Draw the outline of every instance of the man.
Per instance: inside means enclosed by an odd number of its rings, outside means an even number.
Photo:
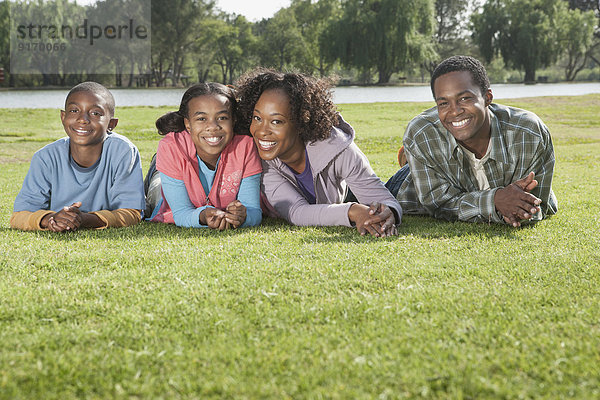
[[[420,114],[409,123],[403,139],[404,151],[408,162],[386,185],[397,197],[405,214],[428,214],[436,218],[472,222],[486,222],[505,223],[517,228],[526,221],[536,221],[557,212],[557,202],[551,187],[555,160],[550,134],[543,122],[533,113],[492,103],[493,96],[485,68],[477,59],[465,56],[452,56],[436,66],[431,79],[431,88],[437,106]]]

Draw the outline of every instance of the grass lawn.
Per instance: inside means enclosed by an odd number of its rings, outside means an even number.
[[[64,134],[56,110],[0,110],[0,398],[166,398],[426,398],[459,399],[504,398],[600,398],[600,95],[509,100],[500,102],[528,109],[539,114],[552,131],[557,161],[553,187],[559,200],[559,214],[530,228],[514,229],[505,226],[439,222],[427,217],[405,217],[398,237],[381,239],[362,237],[349,228],[299,228],[269,218],[261,227],[222,233],[146,223],[129,228],[61,234],[20,232],[8,229],[12,206],[35,150]],[[432,103],[381,103],[340,106],[342,113],[358,132],[357,142],[370,159],[376,172],[385,180],[397,170],[395,158],[407,121]],[[119,132],[128,136],[140,149],[145,169],[158,143],[153,121],[169,108],[118,107]]]

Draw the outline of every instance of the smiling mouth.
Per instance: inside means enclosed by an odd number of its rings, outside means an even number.
[[[467,118],[459,121],[452,121],[451,123],[454,128],[461,128],[468,124],[471,120],[471,118]]]
[[[277,142],[272,141],[258,140],[258,146],[261,150],[266,151],[270,150],[271,149],[276,146]]]
[[[72,129],[76,134],[81,135],[87,135],[92,133],[94,131],[90,130],[86,130],[74,128]]]
[[[204,136],[203,138],[209,145],[214,146],[218,145],[224,138],[224,136]]]

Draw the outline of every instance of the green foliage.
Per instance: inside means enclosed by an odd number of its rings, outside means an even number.
[[[292,0],[289,7],[281,8],[273,17],[254,23],[237,14],[227,14],[219,11],[215,0],[152,0],[152,55],[150,65],[139,54],[139,49],[124,45],[109,56],[86,53],[85,59],[114,69],[114,74],[95,75],[84,72],[69,74],[18,75],[10,73],[8,0],[0,1],[0,66],[5,67],[7,87],[51,85],[69,87],[84,80],[94,80],[110,86],[142,85],[153,86],[187,86],[196,81],[219,81],[232,84],[242,73],[259,65],[323,76],[339,76],[346,82],[371,83],[376,75],[379,83],[411,81],[423,81],[427,72],[431,73],[439,61],[455,54],[467,54],[480,58],[479,50],[489,62],[501,55],[504,60],[504,69],[515,69],[525,72],[525,81],[533,81],[537,70],[547,67],[563,68],[566,80],[574,80],[581,71],[592,71],[600,62],[597,18],[595,37],[590,32],[590,9],[600,16],[598,1],[576,0],[490,0],[482,1],[450,0]],[[66,0],[24,2],[31,11],[40,14],[48,23],[71,19],[87,10],[82,6]],[[120,5],[135,3],[127,0],[113,0],[110,4],[120,4],[110,10],[108,2],[98,2],[93,8],[116,20],[124,11]],[[502,80],[514,81],[520,72],[506,71]],[[482,4],[481,12],[473,17],[472,26],[468,23],[473,9]],[[30,65],[40,64],[44,59],[33,55]],[[567,9],[567,4],[583,11],[579,13]]]
[[[292,65],[296,65],[300,66],[303,60],[307,57],[305,44],[292,9],[280,9],[272,18],[263,21],[259,31],[258,47],[259,57],[262,65],[275,68],[281,70]]]
[[[1,135],[26,134],[27,141],[0,145],[0,290],[0,398],[418,398],[575,398],[600,398],[599,255],[600,192],[599,95],[573,97],[516,99],[507,103],[534,111],[542,117],[553,134],[557,158],[553,187],[560,201],[560,214],[537,225],[517,230],[503,226],[444,222],[422,217],[405,217],[398,237],[386,239],[363,238],[350,228],[293,227],[272,218],[256,229],[221,232],[145,223],[129,228],[64,234],[18,232],[8,229],[9,216],[32,155],[42,144],[32,140],[51,140],[47,127],[61,127],[56,110],[0,110]],[[396,171],[395,153],[408,119],[432,103],[377,103],[339,106],[346,119],[356,128],[359,142],[377,173],[384,178]],[[122,134],[151,131],[155,118],[167,108],[117,108]],[[130,136],[141,151],[145,166],[156,148],[157,138],[137,134]],[[27,114],[27,130],[17,116]]]
[[[252,32],[252,24],[247,21],[245,17],[241,16],[225,16],[225,21],[214,21],[214,32],[211,38],[203,38],[204,44],[215,49],[214,62],[220,67],[222,75],[222,82],[227,83],[233,83],[234,77],[242,74],[251,63],[252,51],[256,45],[256,39]]]
[[[157,86],[164,86],[167,78],[171,78],[174,84],[179,83],[186,57],[190,56],[190,50],[201,34],[206,32],[202,30],[197,30],[192,27],[200,26],[212,16],[213,0],[152,0],[152,74]]]
[[[536,70],[554,63],[565,46],[564,42],[577,41],[578,37],[571,37],[561,28],[564,24],[564,19],[571,11],[567,10],[567,3],[563,0],[491,0],[485,3],[481,12],[472,16],[473,28],[473,36],[485,58],[489,61],[497,54],[501,54],[506,64],[510,67],[525,70],[525,82],[534,82]]]
[[[4,68],[5,74],[5,79],[10,70],[10,31],[9,8],[9,1],[0,1],[0,68]],[[6,83],[0,83],[0,86],[6,86]]]
[[[327,76],[335,63],[327,60],[324,49],[325,48],[320,41],[324,31],[341,13],[341,5],[339,0],[322,0],[315,2],[308,0],[293,0],[291,6],[305,46],[303,68],[301,70],[312,73],[317,72],[322,77]]]
[[[591,48],[593,43],[593,35],[596,22],[594,11],[582,12],[578,9],[570,10],[561,10],[561,15],[558,22],[558,31],[559,41],[563,49],[564,57],[564,64],[565,80],[569,81],[573,81],[579,72],[586,67],[587,55]]]
[[[424,1],[408,0],[349,0],[344,3],[343,13],[340,19],[334,22],[327,28],[321,43],[326,45],[325,50],[330,59],[339,59],[343,65],[366,71],[377,69],[380,83],[387,83],[393,73],[401,70],[411,63],[417,63],[432,52],[430,37],[433,30],[433,0]]]
[[[459,54],[466,55],[473,55],[473,47],[468,38],[469,31],[464,21],[468,20],[471,10],[471,2],[468,0],[435,0],[434,12],[436,25],[435,25],[433,41],[433,50],[424,61],[421,66],[431,75],[436,66],[443,60],[451,56]]]

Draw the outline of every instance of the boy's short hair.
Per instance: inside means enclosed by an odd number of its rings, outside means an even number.
[[[473,81],[481,90],[482,95],[484,97],[490,87],[489,79],[485,68],[478,59],[468,56],[459,56],[450,57],[441,62],[434,70],[432,75],[430,84],[432,93],[435,99],[434,84],[436,79],[441,76],[451,72],[460,71],[467,71],[471,74]]]
[[[65,103],[65,107],[67,103],[70,96],[75,93],[84,91],[91,92],[99,96],[105,100],[111,117],[114,116],[115,105],[115,101],[113,96],[111,92],[105,87],[99,83],[90,81],[86,81],[79,84],[73,87],[69,92],[66,98]]]

